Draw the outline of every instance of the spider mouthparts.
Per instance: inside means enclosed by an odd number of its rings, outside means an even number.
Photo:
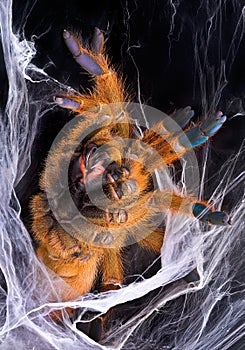
[[[115,184],[115,181],[111,174],[108,173],[106,177],[107,177],[108,183],[113,184]]]
[[[119,201],[119,198],[115,189],[112,184],[108,184],[109,195],[113,198],[111,199],[113,199],[117,201]]]

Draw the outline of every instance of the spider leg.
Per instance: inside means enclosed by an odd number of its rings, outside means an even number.
[[[79,109],[81,107],[79,102],[76,101],[72,99],[66,97],[56,96],[54,98],[54,102],[58,104],[60,106],[64,108],[74,110],[74,111]]]
[[[106,73],[106,67],[103,67],[103,64],[99,57],[91,52],[83,48],[76,37],[70,32],[64,29],[63,36],[66,44],[69,50],[78,64],[88,72],[93,75],[98,76],[103,74]],[[94,44],[99,45],[99,35],[96,35],[96,37],[94,40]]]
[[[114,248],[110,248],[108,249],[104,249],[104,257],[102,263],[102,282],[100,285],[100,291],[106,291],[114,289],[118,289],[123,282],[123,270],[122,263],[120,255],[120,249]],[[112,268],[113,265],[113,270]]]
[[[102,33],[97,27],[95,29],[91,45],[91,49],[83,47],[76,36],[72,33],[64,29],[63,37],[68,48],[77,63],[90,74],[91,74],[95,82],[94,90],[84,94],[70,94],[69,96],[61,95],[54,97],[54,101],[60,106],[71,110],[80,114],[93,108],[112,103],[124,102],[127,99],[124,95],[124,90],[122,80],[110,66],[107,58],[103,52],[104,38]],[[126,114],[124,114],[124,120],[127,122]]]
[[[169,210],[174,213],[177,213],[189,216],[193,216],[203,222],[214,225],[221,226],[225,226],[230,224],[230,220],[228,215],[224,212],[220,211],[215,211],[211,208],[204,202],[199,201],[195,198],[191,197],[181,197],[175,194],[170,191],[160,191],[156,190],[155,193],[155,203],[159,211],[162,210]]]
[[[114,307],[110,309],[106,312],[107,313],[97,317],[91,321],[87,322],[83,322],[77,323],[77,328],[81,331],[86,334],[95,341],[99,342],[103,340],[107,331],[111,328],[112,321],[118,318],[118,316],[117,309]],[[88,318],[92,318],[96,316],[95,312],[90,311],[86,313]]]
[[[221,226],[225,226],[230,223],[229,217],[228,216],[225,212],[215,211],[211,211],[207,206],[202,203],[194,203],[192,209],[193,215],[201,221],[215,225]]]
[[[170,117],[164,114],[163,113],[162,124],[162,130],[164,134],[165,135],[169,133],[173,134],[180,131],[180,127],[183,128],[186,126],[194,115],[194,110],[192,110],[190,106],[187,106],[187,107],[176,110]]]
[[[204,121],[203,123],[196,127],[192,128],[186,132],[178,138],[178,146],[183,147],[189,149],[202,145],[204,143],[218,131],[226,120],[226,116],[223,115],[222,112],[218,112],[216,115]]]
[[[180,133],[179,131],[179,127],[173,123],[167,118],[163,118],[163,121],[157,124],[149,130],[145,130],[142,140],[148,147],[153,148],[162,157],[157,157],[156,154],[150,154],[148,150],[142,152],[141,158],[145,160],[150,159],[152,163],[147,167],[152,171],[164,164],[168,165],[176,161],[184,154],[190,150],[203,144],[218,131],[226,120],[226,116],[222,115],[222,112],[218,112],[216,115],[209,118],[199,125],[184,132]],[[185,109],[177,111],[172,117],[180,126],[184,127],[195,113],[188,106]]]
[[[163,244],[164,232],[162,229],[158,228],[149,235],[143,239],[139,241],[138,242],[139,246],[140,246],[145,249],[151,250],[159,254],[161,253],[161,248]]]
[[[37,244],[36,251],[37,256],[41,259],[48,268],[53,271],[72,287],[60,290],[60,294],[62,301],[68,301],[73,299],[79,295],[84,295],[90,291],[95,281],[97,274],[100,262],[103,258],[103,252],[99,249],[93,249],[83,242],[75,239],[61,228],[52,217],[50,214],[45,196],[42,194],[38,194],[33,197],[31,204],[33,216],[32,231],[33,238]]]

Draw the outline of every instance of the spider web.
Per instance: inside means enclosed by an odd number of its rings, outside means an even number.
[[[20,217],[21,208],[14,189],[20,182],[31,162],[31,150],[35,136],[38,131],[38,120],[55,107],[50,97],[62,89],[71,89],[48,75],[45,68],[36,67],[32,60],[36,53],[34,41],[27,41],[24,36],[24,19],[19,26],[12,19],[12,0],[1,0],[0,5],[0,23],[2,50],[8,84],[8,92],[6,103],[1,110],[0,127],[1,190],[0,231],[1,252],[0,257],[1,278],[0,303],[1,349],[113,349],[213,349],[242,349],[244,344],[238,342],[244,335],[244,230],[244,209],[245,205],[244,190],[244,142],[237,153],[224,162],[218,173],[210,176],[213,189],[209,196],[218,209],[224,203],[231,214],[232,227],[207,227],[192,219],[168,215],[166,219],[166,236],[161,256],[162,268],[157,274],[147,279],[142,276],[135,282],[119,290],[100,294],[89,294],[76,301],[67,303],[48,303],[50,294],[55,291],[44,266],[36,258],[29,235]],[[231,35],[226,57],[221,59],[219,72],[212,71],[210,52],[215,27],[222,28],[222,17],[227,2],[199,2],[197,14],[205,8],[208,20],[202,31],[198,31],[194,19],[192,23],[195,70],[195,86],[199,86],[202,97],[201,105],[203,114],[216,109],[227,83],[227,77],[234,61],[244,33],[244,9],[237,0],[233,2],[237,23]],[[84,321],[83,312],[74,324],[67,320],[63,326],[53,323],[47,316],[50,310],[70,306],[92,311],[98,315],[103,314],[112,307],[138,300],[145,297],[141,305],[136,307],[132,317],[119,324],[115,320],[102,346],[93,341],[76,328],[76,322]],[[171,47],[182,32],[176,23],[176,17],[185,3],[181,1],[172,1],[168,5],[171,20],[169,31],[169,60],[173,59]],[[136,68],[138,80],[138,99],[141,104],[141,75],[132,51],[133,47],[137,49],[141,46],[131,42],[128,34],[125,44]],[[206,191],[206,173],[210,159],[208,146],[203,149],[201,195]],[[201,280],[196,283],[186,283],[182,278],[196,266]],[[237,107],[231,117],[244,113],[241,107],[242,97],[227,100],[225,107],[235,103]],[[133,9],[125,5],[125,23],[129,26],[131,16],[138,11],[138,5],[135,1]],[[185,177],[187,164],[182,167],[181,184],[185,184]],[[211,76],[211,89],[206,87]],[[160,170],[158,176],[160,183],[163,176]],[[58,278],[57,285],[63,283]],[[30,3],[29,10],[35,5]]]

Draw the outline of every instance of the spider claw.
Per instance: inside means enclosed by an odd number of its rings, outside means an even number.
[[[100,54],[103,48],[104,41],[104,37],[102,32],[101,32],[99,28],[95,27],[93,36],[91,46],[92,50],[97,54]]]
[[[204,222],[214,225],[223,226],[230,225],[230,221],[229,217],[225,212],[215,211],[211,211],[208,207],[201,203],[195,203],[192,208],[193,215],[201,221]]]
[[[186,107],[178,110],[172,115],[172,119],[182,128],[186,126],[190,120],[194,115],[194,110],[192,110],[190,106],[188,106]]]
[[[77,39],[72,33],[66,30],[64,30],[63,35],[66,44],[71,53],[78,64],[88,72],[93,75],[100,75],[104,73],[103,70],[93,57],[82,48]]]
[[[189,130],[185,133],[179,137],[179,144],[185,148],[189,148],[190,149],[198,146],[203,144],[221,128],[223,124],[226,120],[226,116],[223,115],[222,112],[218,112],[216,115],[203,122],[200,126],[195,127]]]
[[[58,104],[60,106],[64,108],[70,109],[72,110],[76,110],[80,108],[80,104],[77,102],[71,99],[69,99],[64,97],[60,97],[54,96],[54,102]]]
[[[226,116],[223,115],[222,112],[218,112],[216,116],[214,116],[203,122],[200,128],[205,135],[209,137],[213,135],[215,133],[221,128],[223,124],[226,120],[227,119]]]

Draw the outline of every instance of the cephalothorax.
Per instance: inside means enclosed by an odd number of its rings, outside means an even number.
[[[189,107],[176,111],[171,117],[173,121],[186,130],[184,134],[179,133],[169,127],[164,119],[151,129],[141,128],[134,124],[125,108],[125,101],[129,102],[121,79],[111,67],[103,49],[103,36],[100,30],[96,28],[90,49],[85,49],[72,33],[65,30],[63,35],[67,46],[78,64],[94,78],[94,90],[87,94],[60,95],[53,98],[60,107],[71,109],[76,116],[73,125],[51,151],[40,181],[41,192],[34,196],[31,203],[32,218],[32,233],[38,244],[36,251],[39,258],[52,270],[66,281],[72,288],[72,292],[64,293],[62,297],[64,301],[90,292],[100,271],[101,277],[100,290],[107,290],[118,288],[123,284],[124,272],[121,254],[124,245],[136,240],[142,249],[149,249],[159,253],[163,242],[164,232],[153,224],[158,214],[168,209],[174,213],[186,214],[212,224],[223,225],[228,224],[228,216],[222,212],[216,212],[205,203],[191,196],[183,198],[169,190],[162,191],[154,186],[153,172],[164,164],[170,165],[189,150],[202,144],[217,132],[227,118],[219,112],[194,128],[188,128],[188,124],[194,113]],[[87,223],[70,232],[65,230],[61,222],[69,221],[71,213],[62,196],[69,192],[78,211]],[[68,188],[52,197],[52,190],[59,181],[63,167],[69,161],[68,176]],[[110,208],[95,205],[90,199],[93,194],[99,197],[102,193],[111,203]],[[125,141],[129,139],[135,141],[129,151],[125,153]],[[164,130],[164,139],[158,130]],[[85,132],[87,137],[80,138]],[[149,149],[155,150],[150,155]]]

